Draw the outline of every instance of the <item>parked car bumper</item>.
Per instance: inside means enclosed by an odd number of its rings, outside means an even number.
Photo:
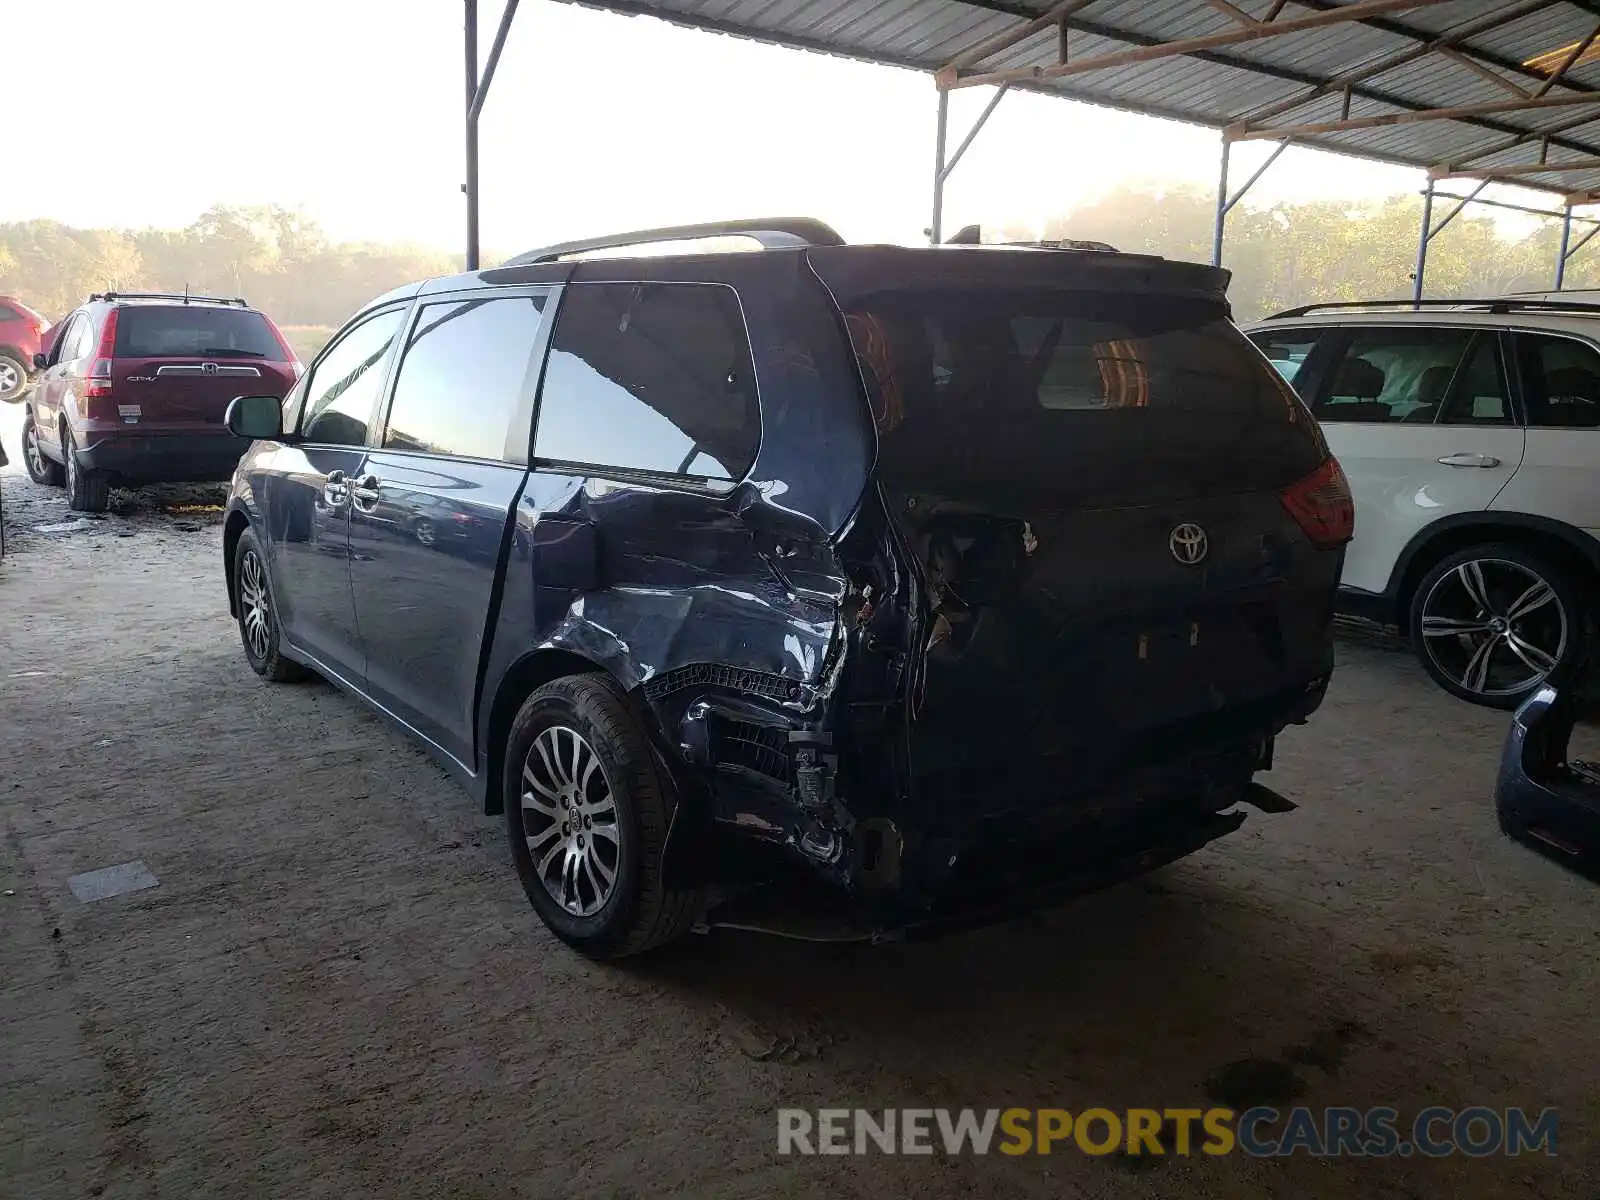
[[[1578,693],[1543,686],[1516,713],[1504,747],[1496,791],[1496,807],[1502,829],[1510,835],[1591,865],[1600,862],[1600,771],[1592,765],[1569,761],[1567,751],[1579,704]]]
[[[77,451],[77,464],[82,470],[101,471],[124,483],[181,482],[222,482],[229,479],[250,442],[233,436],[224,430],[211,432],[136,433],[119,431],[91,440],[87,435]]]

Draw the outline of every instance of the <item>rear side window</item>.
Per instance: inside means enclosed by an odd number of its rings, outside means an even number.
[[[250,310],[199,305],[164,306],[126,305],[118,310],[114,351],[116,357],[159,357],[258,358],[273,361],[286,361],[286,353],[262,314]]]
[[[1318,334],[1317,330],[1294,329],[1279,331],[1258,331],[1251,334],[1250,338],[1268,359],[1272,366],[1287,383],[1294,384],[1316,344]]]
[[[1510,424],[1512,415],[1496,336],[1469,329],[1383,327],[1349,330],[1340,356],[1330,369],[1312,410],[1319,419],[1330,422],[1436,424]]]
[[[383,441],[384,448],[525,463],[527,459],[527,422],[519,417],[530,395],[530,368],[546,301],[539,295],[428,304],[421,308],[400,366]]]
[[[1600,355],[1590,346],[1574,339],[1530,334],[1518,334],[1525,400],[1530,427],[1600,429]]]
[[[540,396],[536,454],[542,460],[677,476],[718,485],[741,479],[754,462],[760,438],[759,406],[748,337],[737,297],[730,287],[707,284],[578,283],[567,287],[556,321]]]
[[[0,322],[4,322],[19,321],[24,319],[22,314],[15,309],[4,303],[0,303]]]

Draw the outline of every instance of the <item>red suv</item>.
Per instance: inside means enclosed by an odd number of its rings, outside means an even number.
[[[0,401],[17,402],[27,390],[34,357],[43,348],[41,340],[50,323],[42,316],[13,297],[0,296]]]
[[[27,403],[23,432],[25,466],[35,482],[67,485],[71,509],[103,512],[111,484],[227,481],[248,443],[229,434],[223,422],[227,404],[240,393],[282,396],[303,370],[273,321],[241,300],[154,293],[98,293],[63,320],[50,351],[34,358],[40,375]]]

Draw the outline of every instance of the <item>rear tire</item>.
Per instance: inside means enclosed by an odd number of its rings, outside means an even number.
[[[25,364],[10,354],[0,353],[0,402],[15,403],[21,401],[31,389],[28,370]]]
[[[237,593],[235,603],[241,640],[249,664],[255,673],[274,682],[291,682],[307,678],[308,669],[282,655],[280,628],[264,558],[252,530],[247,528],[241,533],[235,549],[234,566]]]
[[[97,513],[106,511],[109,503],[109,479],[104,473],[83,470],[76,461],[76,445],[70,426],[63,426],[62,444],[69,509]]]
[[[1544,683],[1565,684],[1584,668],[1595,639],[1596,610],[1588,588],[1562,562],[1512,543],[1488,543],[1465,548],[1445,557],[1424,575],[1412,598],[1408,626],[1412,646],[1433,680],[1454,696],[1485,707],[1513,710]]]
[[[45,457],[39,445],[38,431],[31,409],[26,412],[22,432],[24,466],[30,478],[36,483],[48,486],[60,486],[64,479],[61,465]]]
[[[506,742],[503,773],[503,799],[514,862],[531,905],[554,934],[581,953],[599,959],[621,958],[659,946],[686,933],[700,912],[704,895],[699,889],[669,890],[663,881],[663,850],[672,810],[672,786],[660,770],[647,735],[618,685],[605,675],[593,674],[560,678],[536,690],[517,713]]]

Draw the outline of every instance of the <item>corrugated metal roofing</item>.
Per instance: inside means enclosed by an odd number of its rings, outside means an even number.
[[[1600,28],[1600,0],[1449,0],[1419,8],[1171,57],[1052,79],[1027,80],[1013,86],[1220,128],[1501,13],[1521,12],[1515,20],[1460,40],[1453,48],[1529,93],[1546,80],[1527,60],[1582,41]],[[1050,0],[567,0],[610,11],[659,17],[679,24],[889,65],[934,72],[971,47],[1057,7]],[[1529,140],[1473,165],[1538,164],[1600,155],[1600,60],[1574,68],[1548,95],[1595,94],[1595,108],[1586,104],[1303,135],[1296,143],[1423,168],[1479,156],[1519,136]],[[1238,30],[1235,19],[1203,0],[1091,0],[1066,18],[1072,62],[1153,44]],[[1453,59],[1433,53],[1362,79],[1351,87],[1350,117],[1512,101],[1512,91]],[[1059,58],[1053,28],[983,61],[983,71],[1055,66]],[[1262,123],[1272,127],[1339,120],[1344,97],[1338,92],[1305,102]],[[1518,184],[1560,192],[1600,192],[1600,170],[1519,176]],[[1349,0],[1287,0],[1279,21],[1348,6]],[[1257,19],[1267,16],[1270,0],[1233,0],[1234,5]],[[1539,158],[1542,135],[1550,135],[1545,160]]]

